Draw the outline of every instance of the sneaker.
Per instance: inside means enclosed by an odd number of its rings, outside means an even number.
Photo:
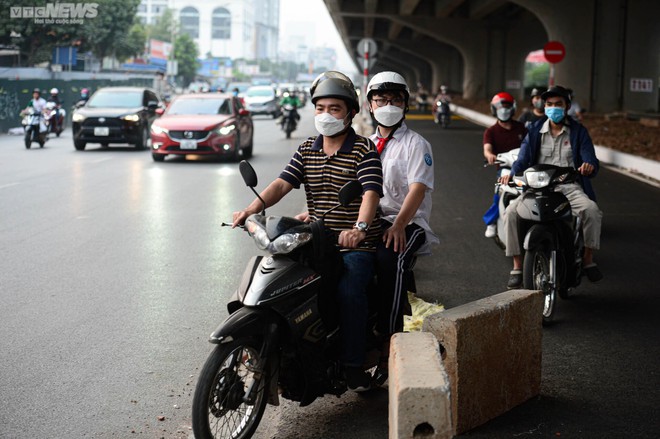
[[[357,392],[364,392],[370,390],[371,386],[371,376],[359,367],[346,367],[345,370],[346,380],[348,389]]]
[[[496,234],[497,229],[495,224],[490,224],[489,226],[488,224],[485,233],[485,237],[489,238],[493,238],[497,235]]]
[[[517,289],[522,287],[523,282],[522,275],[522,271],[520,270],[512,270],[507,285],[508,289]]]
[[[583,268],[583,272],[591,282],[596,282],[602,279],[604,277],[603,276],[597,265],[594,263],[587,265]]]

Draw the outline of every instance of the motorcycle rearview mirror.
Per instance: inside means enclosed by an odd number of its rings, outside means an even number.
[[[258,184],[258,180],[256,172],[252,166],[246,160],[242,160],[239,164],[239,170],[242,177],[245,183],[252,191],[262,203],[262,214],[265,214],[265,210],[266,204],[264,201],[256,191],[255,188]]]
[[[357,198],[363,194],[362,186],[360,182],[356,180],[352,180],[345,184],[340,190],[338,194],[339,201],[340,205],[346,207]]]

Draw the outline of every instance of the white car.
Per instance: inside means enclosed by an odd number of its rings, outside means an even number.
[[[261,114],[271,115],[273,118],[280,117],[281,112],[276,94],[274,88],[270,86],[252,86],[247,89],[245,93],[244,100],[246,109],[254,115]]]

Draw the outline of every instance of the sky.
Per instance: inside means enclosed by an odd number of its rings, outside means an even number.
[[[348,54],[331,18],[323,0],[280,0],[280,42],[286,42],[290,36],[301,32],[300,27],[304,27],[303,31],[307,35],[313,35],[314,42],[309,42],[310,45],[332,47],[336,50],[338,69],[343,72],[348,73],[358,72],[356,68]]]

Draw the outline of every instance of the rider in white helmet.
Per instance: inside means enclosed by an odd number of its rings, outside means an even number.
[[[385,338],[381,352],[381,360],[375,375],[376,382],[384,382],[387,377],[387,355],[389,351],[389,335],[403,330],[403,309],[407,299],[408,286],[406,282],[417,254],[429,253],[429,244],[439,242],[429,225],[431,209],[431,195],[434,185],[433,156],[431,146],[422,136],[408,128],[404,120],[409,108],[410,91],[406,81],[399,73],[389,71],[375,74],[367,86],[367,96],[370,110],[378,125],[375,133],[369,138],[376,143],[383,165],[383,197],[380,202],[383,218],[383,238],[377,249],[377,274],[379,294],[379,319],[376,330]]]

